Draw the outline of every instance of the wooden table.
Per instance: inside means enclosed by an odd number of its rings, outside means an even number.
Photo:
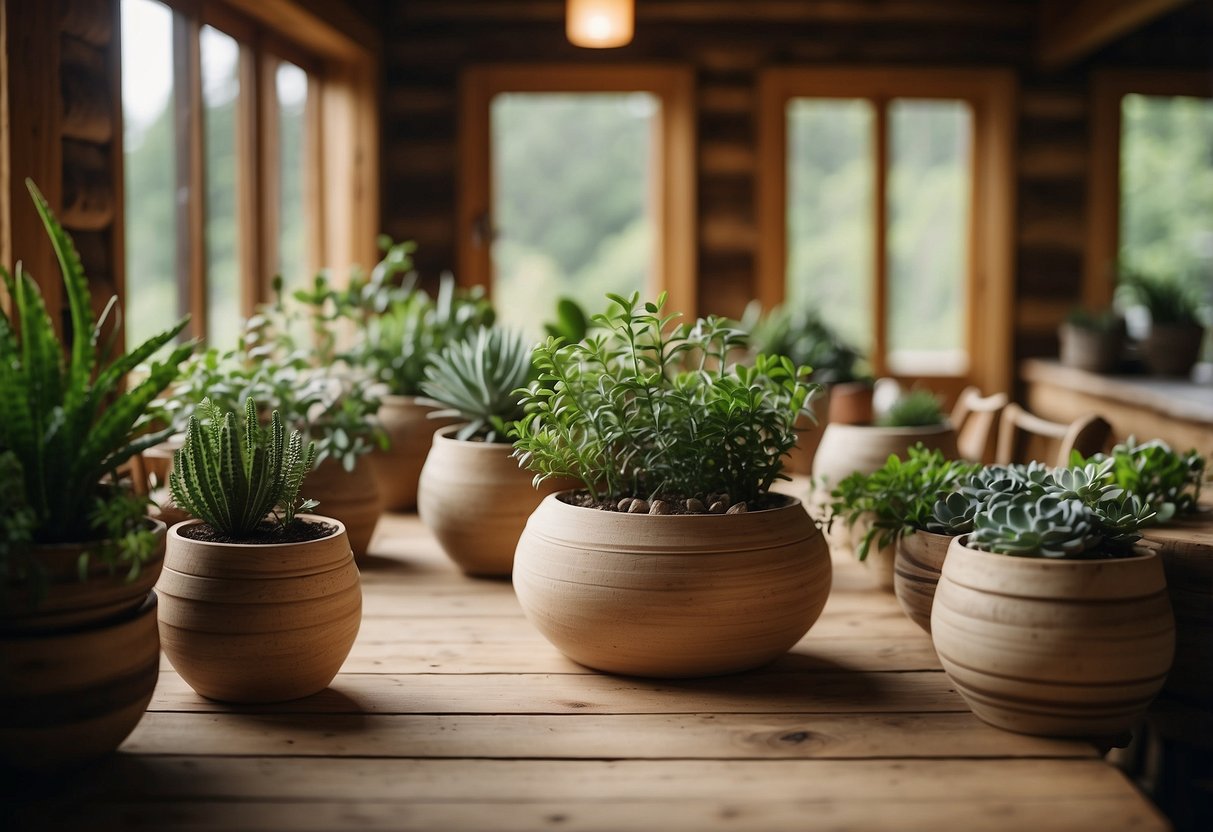
[[[352,655],[328,692],[279,706],[235,707],[202,700],[166,664],[150,711],[117,756],[55,784],[27,787],[1,828],[251,830],[412,829],[459,830],[907,829],[920,830],[1163,830],[1167,823],[1121,774],[1085,743],[1039,739],[999,731],[974,719],[941,670],[928,638],[903,615],[892,595],[875,591],[858,564],[837,563],[833,593],[821,619],[792,653],[760,672],[696,681],[650,681],[597,674],[564,659],[526,623],[507,582],[469,580],[456,572],[414,516],[385,517],[363,572],[365,619]]]

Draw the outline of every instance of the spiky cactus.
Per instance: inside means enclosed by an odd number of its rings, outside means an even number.
[[[249,397],[245,403],[244,429],[238,431],[236,413],[223,411],[206,398],[190,418],[183,447],[175,453],[170,479],[171,494],[177,505],[232,539],[250,537],[271,512],[275,512],[279,526],[284,529],[293,522],[296,513],[316,507],[315,501],[298,499],[301,485],[315,458],[315,446],[311,443],[304,449],[300,432],[294,430],[288,438],[280,414],[274,410],[269,428],[259,426],[256,403]]]
[[[425,370],[426,379],[420,386],[427,399],[446,409],[435,413],[435,417],[456,417],[468,422],[455,435],[460,439],[481,438],[490,443],[504,438],[509,423],[521,419],[526,414],[515,391],[526,386],[533,376],[530,348],[521,334],[501,329],[481,328],[473,339],[455,342],[447,346]]]

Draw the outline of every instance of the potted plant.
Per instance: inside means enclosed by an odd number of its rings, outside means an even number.
[[[1113,737],[1127,732],[1162,687],[1173,658],[1175,631],[1161,560],[1154,552],[1135,546],[1139,527],[1153,517],[1152,509],[1107,481],[1107,465],[1090,465],[1083,468],[1058,469],[992,497],[975,514],[972,533],[956,538],[947,553],[934,602],[931,622],[934,645],[949,678],[979,718],[1000,728],[1047,736]]]
[[[433,444],[421,473],[418,494],[418,514],[454,562],[468,575],[492,577],[510,576],[518,539],[528,518],[545,495],[570,486],[567,481],[552,479],[532,488],[531,475],[517,464],[507,433],[513,423],[525,415],[517,392],[533,379],[531,349],[519,333],[495,329],[480,329],[473,339],[452,343],[426,368],[426,380],[420,385],[427,398],[419,401],[441,408],[433,412],[434,417],[459,419],[459,424],[434,432]]]
[[[1132,298],[1149,312],[1150,326],[1148,333],[1141,343],[1143,357],[1149,370],[1156,375],[1188,376],[1199,356],[1205,332],[1199,316],[1200,303],[1194,292],[1177,280],[1144,274],[1128,274],[1122,280]]]
[[[716,317],[674,327],[675,316],[662,314],[665,296],[642,306],[636,293],[629,298],[611,295],[612,309],[594,319],[601,331],[577,345],[549,340],[534,352],[540,375],[523,396],[528,415],[515,428],[517,457],[543,481],[556,476],[579,480],[584,488],[547,496],[527,522],[514,559],[514,587],[525,614],[547,639],[573,660],[598,670],[644,676],[687,677],[737,672],[769,662],[793,646],[818,617],[828,595],[832,569],[821,535],[796,499],[769,491],[782,472],[782,459],[796,442],[795,422],[814,388],[787,357],[757,355],[752,366],[725,364],[730,351],[745,345],[744,335]]]
[[[182,447],[176,453],[169,480],[175,501],[198,519],[183,522],[170,529],[164,570],[157,588],[161,596],[160,631],[164,652],[181,677],[202,696],[222,701],[249,703],[283,701],[311,695],[328,686],[347,656],[360,626],[362,605],[359,576],[343,524],[339,520],[305,513],[317,503],[299,498],[301,486],[311,470],[316,448],[296,430],[288,437],[281,414],[273,412],[269,427],[262,427],[253,399],[246,400],[242,430],[234,414],[205,399],[191,418]]]
[[[1096,373],[1109,373],[1118,368],[1125,341],[1125,326],[1123,318],[1111,310],[1098,313],[1080,308],[1072,311],[1059,328],[1059,360],[1062,365]]]
[[[0,568],[0,767],[53,768],[89,760],[114,750],[138,723],[153,693],[158,674],[157,597],[151,590],[163,562],[164,526],[146,518],[146,501],[130,494],[116,474],[120,466],[164,436],[150,430],[149,402],[175,377],[192,344],[170,346],[185,324],[185,320],[123,355],[111,358],[112,330],[107,325],[116,297],[97,321],[81,262],[72,242],[33,183],[26,183],[56,253],[70,313],[61,342],[34,279],[18,265],[13,275],[0,269],[11,302],[0,316],[0,477],[5,497]],[[152,361],[143,379],[124,388],[129,370],[164,351],[162,359]]]

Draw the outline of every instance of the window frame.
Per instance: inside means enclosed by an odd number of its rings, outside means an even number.
[[[873,369],[878,376],[890,375],[887,362],[888,198],[887,104],[894,99],[943,99],[967,101],[973,112],[972,193],[968,241],[969,275],[966,322],[969,369],[964,376],[894,376],[906,382],[921,381],[952,397],[970,383],[988,391],[1009,390],[1013,379],[1014,267],[1014,220],[1016,211],[1015,148],[1018,84],[1012,70],[981,68],[922,69],[898,67],[787,67],[762,70],[758,84],[757,138],[759,159],[756,172],[757,220],[761,233],[756,254],[756,296],[767,309],[785,301],[787,273],[787,102],[797,98],[865,98],[874,104],[876,137],[873,143],[874,182]]]
[[[1088,168],[1087,219],[1082,296],[1084,306],[1091,309],[1108,308],[1112,303],[1117,283],[1114,263],[1119,259],[1120,237],[1122,102],[1125,95],[1136,94],[1155,96],[1185,96],[1213,99],[1213,75],[1199,71],[1163,70],[1101,70],[1093,73],[1091,84],[1091,136]]]
[[[693,319],[698,313],[696,229],[696,138],[693,70],[684,67],[636,64],[604,66],[546,64],[470,66],[461,73],[459,88],[459,163],[457,203],[457,246],[458,282],[465,286],[481,286],[492,296],[491,230],[487,235],[484,227],[492,228],[491,102],[500,93],[613,93],[644,92],[654,95],[662,103],[655,123],[657,148],[652,181],[655,194],[654,275],[658,284],[647,289],[668,292],[668,309]]]

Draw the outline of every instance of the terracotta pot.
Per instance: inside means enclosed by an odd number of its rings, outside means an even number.
[[[819,617],[831,585],[831,563],[821,535],[798,501],[790,497],[781,508],[735,515],[659,516],[625,514],[571,506],[550,494],[529,519],[515,554],[513,585],[526,616],[547,639],[572,660],[597,670],[649,677],[697,677],[737,672],[766,664],[792,648]]]
[[[159,675],[159,640],[157,630],[157,594],[146,590],[139,606],[108,621],[50,634],[16,633],[0,635],[0,766],[31,770],[53,770],[89,761],[114,751],[134,729],[148,707]]]
[[[947,675],[978,717],[997,727],[1035,735],[1105,737],[1128,732],[1163,685],[1174,654],[1175,629],[1160,558],[1147,550],[1128,558],[1097,560],[1061,560],[1007,556],[970,549],[963,535],[951,543],[937,588],[931,620],[934,645]]]
[[[894,570],[894,590],[900,605],[907,616],[927,633],[931,632],[931,612],[939,578],[953,536],[919,530],[911,534],[900,534],[897,543]]]
[[[873,410],[872,401],[874,389],[870,382],[844,382],[831,385],[828,412],[829,423],[860,425],[870,424],[873,419]]]
[[[378,414],[380,422],[389,439],[390,444],[388,450],[376,450],[368,455],[380,493],[384,509],[391,511],[409,511],[416,507],[419,478],[436,430],[454,424],[453,419],[433,419],[428,416],[437,411],[436,407],[419,403],[418,397],[388,395],[383,398]]]
[[[45,593],[39,598],[33,597],[31,586],[26,582],[7,588],[6,604],[0,606],[0,633],[27,632],[44,632],[74,628],[111,620],[140,608],[159,577],[165,553],[165,523],[147,519],[156,539],[155,551],[132,582],[127,580],[129,568],[119,565],[112,570],[95,555],[90,556],[86,579],[81,581],[78,566],[81,555],[98,544],[67,544],[34,546],[32,555],[45,571]]]
[[[1109,330],[1093,329],[1066,322],[1059,327],[1059,360],[1061,364],[1090,372],[1101,373],[1112,372],[1118,368],[1124,346],[1125,334],[1123,325]]]
[[[365,458],[360,458],[352,472],[346,471],[337,459],[328,458],[307,475],[301,491],[302,496],[318,501],[318,508],[324,515],[340,521],[346,528],[350,545],[356,559],[366,555],[376,527],[383,512],[382,502],[372,467]]]
[[[299,515],[309,520],[332,523],[338,529],[320,540],[288,544],[223,544],[191,540],[180,531],[202,521],[190,520],[170,529],[165,568],[157,588],[161,597],[160,634],[165,655],[185,681],[202,696],[222,701],[249,703],[284,701],[308,696],[326,688],[338,672],[350,650],[360,627],[362,604],[359,576],[344,527],[339,521],[317,515]]]
[[[546,480],[537,490],[532,484],[533,472],[519,468],[510,444],[459,440],[453,437],[459,427],[451,426],[435,433],[432,447],[421,474],[418,497],[419,517],[435,536],[447,554],[465,573],[475,576],[510,576],[516,547],[528,517],[547,494],[575,486],[566,480]]]
[[[795,424],[798,440],[786,460],[785,468],[788,473],[807,476],[811,474],[813,461],[829,418],[829,389],[827,388],[813,400],[811,408],[816,420],[815,422],[804,414],[800,415]]]
[[[1153,374],[1171,376],[1189,376],[1193,367],[1198,359],[1204,336],[1204,330],[1199,324],[1157,324],[1152,326],[1146,338],[1141,341],[1142,354],[1146,365]]]

